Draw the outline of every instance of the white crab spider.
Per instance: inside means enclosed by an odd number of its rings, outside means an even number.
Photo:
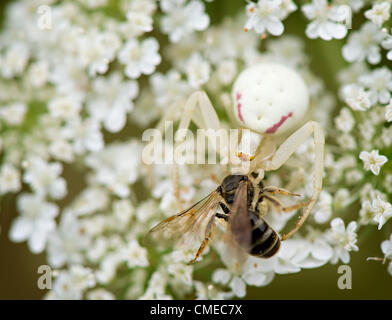
[[[306,85],[303,80],[297,72],[285,66],[276,63],[264,62],[242,71],[234,83],[232,92],[233,104],[233,109],[229,111],[236,120],[241,128],[250,129],[250,134],[243,134],[239,145],[237,154],[240,159],[250,161],[250,166],[247,173],[257,170],[261,179],[264,175],[264,171],[273,171],[281,167],[304,141],[313,134],[314,138],[315,152],[313,175],[313,194],[304,207],[304,212],[293,229],[281,239],[286,240],[300,228],[305,221],[319,196],[322,187],[324,148],[324,134],[320,125],[314,121],[309,121],[302,126],[284,140],[286,134],[300,125],[304,118],[308,109],[309,97]],[[200,129],[222,129],[217,115],[212,104],[204,91],[199,91],[190,95],[184,106],[180,121],[179,129],[188,129],[192,120]],[[158,126],[162,126],[163,121],[174,117],[174,111],[171,107],[167,112]],[[178,198],[178,185],[175,181],[176,194]]]

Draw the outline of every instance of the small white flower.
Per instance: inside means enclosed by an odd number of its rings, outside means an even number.
[[[32,64],[29,69],[29,75],[30,83],[31,83],[33,87],[41,88],[42,87],[46,84],[49,79],[49,64],[45,61],[40,61]]]
[[[246,285],[242,278],[238,277],[234,277],[230,283],[229,285],[236,297],[242,298],[245,297],[246,293]]]
[[[354,150],[357,148],[357,144],[356,140],[353,135],[344,133],[337,137],[337,141],[342,150]]]
[[[364,14],[366,18],[370,20],[379,27],[381,27],[383,23],[389,20],[390,16],[390,10],[391,6],[389,2],[385,1],[386,2],[377,3],[373,4],[373,7],[365,12]]]
[[[307,26],[306,30],[306,34],[309,38],[314,39],[319,37],[324,40],[341,39],[345,37],[347,33],[347,28],[342,22],[347,19],[347,10],[342,10],[341,6],[331,5],[325,0],[313,0],[311,4],[306,4],[302,6],[302,10],[307,18],[313,21]]]
[[[195,30],[199,31],[204,30],[209,26],[209,17],[204,11],[204,4],[197,0],[193,0],[187,4],[183,1],[162,0],[160,4],[162,10],[166,15],[161,20],[162,31],[169,35],[170,41],[175,43],[180,41],[184,37],[188,36]]]
[[[349,223],[346,230],[343,220],[340,218],[336,218],[331,221],[331,228],[327,234],[327,238],[329,242],[333,245],[334,253],[331,262],[335,264],[339,259],[344,263],[348,263],[350,260],[349,251],[358,251],[358,248],[356,244],[357,240],[357,235],[355,231],[357,228],[357,222],[353,221]]]
[[[281,0],[281,2],[279,6],[280,8],[280,19],[282,20],[288,17],[288,15],[296,10],[297,10],[297,5],[291,0]]]
[[[78,117],[69,120],[63,129],[62,132],[63,137],[67,139],[72,141],[73,148],[76,154],[82,154],[87,151],[93,151],[93,152],[101,150],[104,146],[103,136],[101,132],[99,123],[91,118],[83,120]]]
[[[27,43],[16,42],[8,46],[7,50],[3,56],[0,56],[0,68],[3,78],[9,79],[22,74],[28,62],[30,54],[29,49]]]
[[[115,143],[107,147],[100,151],[90,155],[86,159],[86,165],[95,171],[93,178],[96,182],[109,188],[110,191],[123,198],[130,195],[129,185],[135,182],[139,174],[140,156],[140,146],[135,142],[130,143]]]
[[[193,88],[198,88],[204,84],[209,80],[211,68],[209,62],[202,58],[202,56],[198,53],[194,53],[188,60],[186,63],[185,70],[188,79],[189,85]]]
[[[233,60],[225,60],[220,62],[217,68],[217,75],[220,82],[224,85],[229,85],[234,79],[234,78],[237,74],[237,65],[235,61]]]
[[[388,122],[392,122],[392,98],[389,102],[389,103],[385,108],[385,120]]]
[[[256,3],[250,2],[246,7],[246,11],[248,18],[246,22],[244,27],[245,31],[249,30],[254,29],[256,33],[263,34],[267,31],[271,34],[277,36],[282,34],[284,30],[284,26],[280,18],[286,15],[287,11],[281,12],[283,11],[280,7],[282,0],[260,0]]]
[[[389,50],[387,54],[387,58],[388,60],[392,60],[392,36],[390,34],[386,34],[384,39],[383,40],[381,44],[384,49]]]
[[[12,164],[6,163],[5,163],[1,166],[0,171],[0,194],[5,194],[9,192],[17,192],[21,189],[20,172],[19,170],[15,168]]]
[[[381,248],[385,258],[388,259],[392,259],[392,233],[389,239],[390,240],[386,240],[381,243]]]
[[[370,22],[363,24],[360,30],[352,33],[349,38],[347,44],[344,45],[342,52],[344,57],[348,62],[361,61],[367,60],[371,64],[375,64],[379,63],[381,59],[380,48],[379,46],[384,38],[384,34],[382,32],[375,24]]]
[[[105,78],[97,78],[92,84],[94,92],[87,103],[88,110],[94,120],[102,122],[105,129],[112,133],[120,131],[125,126],[127,119],[127,114],[132,111],[134,107],[133,102],[139,91],[137,82],[133,80],[124,81],[120,73],[116,72]]]
[[[62,167],[61,163],[56,162],[48,163],[42,159],[38,157],[32,157],[27,160],[27,168],[23,176],[23,181],[29,184],[34,191],[38,194],[42,196],[50,195],[53,199],[61,199],[65,196],[67,192],[66,183],[65,179],[60,176],[62,172]]]
[[[337,128],[341,131],[346,133],[350,132],[353,128],[355,123],[355,119],[353,117],[351,113],[347,108],[342,108],[339,115],[335,119],[335,124]]]
[[[77,0],[87,7],[91,9],[93,9],[101,7],[106,6],[108,2],[108,0]]]
[[[136,79],[142,74],[150,75],[155,71],[155,67],[161,62],[161,57],[158,52],[159,46],[158,41],[154,38],[147,38],[140,43],[135,39],[131,39],[127,41],[118,54],[118,58],[120,62],[126,66],[125,73],[129,78]]]
[[[293,68],[297,68],[302,66],[307,63],[308,59],[304,52],[304,42],[299,38],[295,36],[289,35],[283,35],[276,40],[268,41],[266,44],[269,53],[271,51],[271,59],[280,63],[285,64]]]
[[[52,155],[54,159],[66,162],[70,162],[74,160],[74,154],[72,145],[69,142],[62,139],[56,139],[50,143],[48,150],[51,155]]]
[[[39,196],[31,194],[23,194],[18,197],[18,201],[17,204],[20,215],[14,220],[10,230],[9,236],[12,241],[17,242],[28,240],[29,249],[34,253],[39,253],[43,251],[45,247],[49,233],[55,230],[56,225],[55,218],[58,213],[58,208],[55,204],[46,202]]]
[[[333,254],[333,249],[327,241],[325,235],[318,230],[308,227],[309,231],[305,239],[298,238],[292,240],[289,246],[288,250],[293,250],[297,253],[290,258],[290,262],[296,266],[302,268],[314,268],[319,267],[327,263],[331,258]],[[288,257],[287,252],[285,257]]]
[[[129,22],[125,24],[126,29],[128,32],[127,36],[131,35],[138,36],[144,33],[152,31],[153,27],[153,20],[151,16],[143,12],[131,11],[129,11],[126,16],[128,21]]]
[[[344,208],[348,206],[352,200],[351,199],[350,192],[348,189],[344,188],[340,188],[335,192],[334,199],[334,208],[337,209]]]
[[[123,254],[129,268],[138,267],[145,267],[149,265],[149,263],[147,257],[147,250],[139,245],[139,244],[135,239],[133,242],[132,240],[124,250]]]
[[[347,85],[343,87],[343,94],[345,101],[353,110],[360,111],[364,111],[368,109],[372,106],[372,103],[371,94],[363,88],[363,87],[356,84],[350,84],[352,85]]]
[[[392,217],[392,206],[390,203],[383,200],[379,197],[378,197],[372,201],[372,206],[375,213],[374,217],[374,221],[379,224],[378,225],[378,229],[380,230],[385,223]]]
[[[50,114],[54,117],[64,119],[68,119],[73,117],[78,116],[82,106],[81,102],[76,96],[68,95],[60,96],[54,98],[50,100],[48,106]]]
[[[51,232],[48,238],[48,249],[47,247],[48,259],[50,265],[56,268],[60,268],[65,264],[79,264],[83,263],[84,259],[83,251],[91,247],[89,238],[84,227],[76,217],[73,211],[69,210],[65,210],[61,215],[59,225],[55,232]]]
[[[91,288],[95,286],[96,282],[94,274],[90,268],[87,268],[80,265],[72,265],[69,270],[61,271],[60,274],[56,277],[55,282],[53,286],[53,290],[49,294],[48,299],[62,299],[77,300],[82,299],[83,293],[86,289]]]
[[[324,190],[322,190],[320,194],[320,196],[315,208],[314,213],[314,218],[317,223],[324,223],[328,221],[331,218],[332,214],[332,203],[333,199],[331,195],[331,194]]]
[[[371,170],[373,174],[378,175],[380,171],[381,166],[385,164],[388,160],[386,156],[380,155],[378,150],[372,150],[370,153],[366,151],[362,151],[359,156],[359,157],[364,163],[364,169],[368,171],[369,170]]]
[[[369,93],[371,94],[372,104],[376,104],[378,102],[382,104],[386,104],[390,101],[391,95],[390,91],[392,90],[392,72],[388,68],[385,67],[374,70],[370,74],[366,74],[360,77],[359,80],[364,86],[370,89]]]
[[[212,277],[212,281],[216,283],[219,283],[224,285],[228,283],[230,281],[231,275],[229,271],[225,269],[217,269],[213,272]]]
[[[185,99],[185,98],[189,92],[189,87],[186,81],[181,79],[181,75],[177,70],[172,69],[165,75],[160,73],[156,73],[150,77],[150,81],[152,89],[155,95],[155,99],[158,106],[164,108],[181,99]]]
[[[366,200],[361,203],[361,208],[359,212],[360,218],[359,223],[365,225],[369,224],[373,224],[375,223],[374,219],[375,215],[375,209],[372,205],[372,203],[368,200]]]
[[[90,76],[94,76],[97,74],[101,74],[105,73],[108,69],[110,61],[113,61],[119,48],[120,48],[121,42],[117,34],[112,32],[106,32],[98,33],[94,31],[87,34],[78,38],[78,47],[77,45],[79,60],[82,66],[88,68],[88,72]]]
[[[11,103],[3,107],[0,107],[0,120],[4,120],[7,124],[12,125],[21,125],[24,120],[25,115],[27,110],[25,103]]]
[[[122,200],[118,200],[114,202],[113,203],[113,213],[119,223],[126,226],[127,224],[135,213],[135,209],[132,204],[128,199],[124,199]]]
[[[88,292],[86,295],[87,299],[92,300],[115,300],[115,298],[114,294],[102,288],[98,288]]]
[[[173,276],[175,280],[180,282],[188,286],[191,286],[192,284],[193,277],[192,276],[193,271],[193,267],[189,265],[187,265],[183,263],[170,263],[168,267],[167,268],[168,273]]]

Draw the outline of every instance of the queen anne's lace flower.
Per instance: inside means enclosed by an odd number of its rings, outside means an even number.
[[[389,50],[386,57],[387,57],[388,60],[392,60],[392,36],[389,34],[387,34],[383,40],[381,44],[384,49]]]
[[[363,161],[365,170],[371,170],[373,174],[378,175],[380,172],[381,166],[383,166],[388,160],[386,156],[380,155],[378,150],[372,150],[370,153],[366,151],[362,151],[359,156],[359,158]]]
[[[256,33],[265,34],[266,31],[273,35],[277,36],[282,34],[284,30],[284,26],[281,20],[285,18],[290,12],[295,10],[297,8],[289,1],[282,2],[282,0],[258,0],[258,2],[256,3],[251,2],[247,5],[246,10],[248,18],[246,22],[244,27],[246,32],[247,30],[254,29]]]
[[[389,102],[391,97],[392,83],[392,72],[386,67],[374,70],[372,73],[361,76],[359,80],[365,87],[369,88],[369,92],[372,100],[372,104],[376,104],[378,102],[382,104],[385,104]]]
[[[372,9],[367,10],[364,14],[366,18],[370,20],[374,23],[379,27],[390,18],[390,11],[391,5],[389,2],[385,1],[384,2],[378,3],[374,3]]]
[[[333,246],[333,256],[331,260],[332,263],[336,263],[340,260],[344,263],[348,263],[350,260],[349,251],[358,251],[358,248],[356,244],[357,240],[357,236],[356,232],[357,226],[357,222],[353,221],[348,224],[347,229],[345,228],[343,220],[340,218],[335,218],[331,223],[331,228],[327,236],[328,240]]]
[[[347,27],[343,23],[349,18],[347,10],[341,6],[330,5],[326,0],[313,0],[311,4],[302,5],[302,10],[307,18],[313,21],[306,27],[306,34],[309,38],[314,39],[319,37],[324,40],[341,39],[345,37],[347,33]]]
[[[378,222],[378,229],[380,230],[387,220],[392,217],[392,205],[389,203],[383,200],[379,197],[377,197],[377,198],[373,200],[372,205],[374,213],[374,217],[373,219],[377,224]]]
[[[381,58],[380,49],[379,45],[383,41],[384,37],[383,32],[374,24],[369,22],[362,25],[361,30],[352,32],[348,40],[348,43],[344,45],[342,52],[343,56],[346,60],[350,62],[361,61],[367,60],[371,64],[376,64],[380,62]]]
[[[189,85],[193,88],[198,88],[209,80],[211,67],[209,63],[201,57],[201,55],[195,52],[189,59],[186,63],[185,68],[188,79]]]
[[[391,221],[392,167],[386,162],[392,142],[391,75],[384,58],[392,60],[392,37],[389,29],[390,1],[339,0],[329,1],[258,0],[235,4],[224,0],[207,1],[197,0],[91,0],[41,1],[15,1],[7,6],[0,42],[0,194],[4,205],[16,198],[17,213],[9,232],[9,238],[16,242],[26,241],[31,253],[45,252],[48,264],[53,268],[53,287],[45,297],[49,299],[227,299],[247,297],[248,286],[267,287],[275,277],[286,277],[301,270],[338,262],[348,263],[364,228],[376,232]],[[156,125],[164,131],[164,119],[178,119],[183,113],[182,107],[193,90],[206,90],[223,128],[233,128],[231,86],[240,70],[264,61],[284,64],[301,74],[309,91],[309,109],[306,118],[318,121],[326,131],[325,172],[321,194],[304,226],[291,238],[281,243],[280,251],[269,259],[262,259],[242,253],[240,262],[232,246],[227,245],[226,223],[216,223],[215,234],[197,264],[187,265],[200,245],[200,241],[184,241],[174,248],[162,241],[151,245],[141,240],[157,222],[193,204],[214,190],[227,172],[220,165],[174,166],[167,164],[147,165],[140,160],[142,143],[136,140],[143,130]],[[264,185],[282,186],[307,198],[313,193],[313,179],[308,170],[314,164],[313,143],[309,138],[290,158],[290,164],[264,177]],[[272,208],[262,217],[282,236],[291,226],[301,210],[279,215]],[[213,11],[222,4],[243,6],[232,18]],[[392,260],[391,238],[380,245],[385,257],[375,260]],[[43,23],[42,4],[50,4],[51,26]],[[290,26],[297,26],[285,36],[283,22],[290,14]],[[286,207],[297,202],[290,197],[277,195]],[[350,10],[353,15],[353,28],[348,39],[343,40],[350,28]],[[303,14],[308,21],[305,31],[298,21]],[[356,219],[345,227],[343,220],[347,214]],[[344,49],[337,52],[334,39],[339,39]],[[322,39],[305,44],[302,37]],[[348,63],[344,65],[335,54],[341,55]],[[321,63],[317,75],[313,73],[314,66]],[[173,174],[178,175],[178,186],[173,181]],[[332,40],[324,47],[321,40]],[[392,261],[387,268],[392,275]]]
[[[130,142],[132,143],[119,144],[121,143],[114,144],[97,153],[91,155],[86,158],[86,162],[87,166],[95,170],[94,176],[93,177],[97,183],[101,184],[107,187],[115,194],[120,197],[128,197],[130,193],[128,185],[135,182],[138,176],[140,160],[139,158],[140,148],[136,142]]]
[[[155,38],[149,38],[139,43],[137,39],[132,39],[128,40],[125,44],[120,50],[118,54],[118,58],[120,62],[126,66],[125,70],[125,74],[130,78],[134,79],[138,78],[142,74],[146,74],[148,75],[153,73],[156,66],[161,62],[161,58],[158,52],[159,45]]]
[[[21,189],[20,172],[20,171],[11,164],[6,163],[1,166],[0,171],[0,194],[5,194],[9,192],[17,192]]]
[[[389,102],[389,103],[385,108],[385,120],[388,122],[392,122],[392,98]]]
[[[23,103],[11,103],[2,107],[0,110],[0,120],[2,120],[9,125],[13,126],[22,124],[23,121],[26,113],[27,109],[26,105]]]
[[[161,19],[162,30],[164,33],[169,34],[170,41],[177,42],[190,34],[195,30],[199,31],[204,30],[209,26],[209,17],[204,11],[204,4],[198,0],[193,0],[187,4],[185,0],[162,0],[160,3],[160,8],[167,14]]]
[[[94,92],[93,93],[87,104],[91,116],[96,120],[103,123],[104,128],[113,133],[121,130],[125,125],[127,118],[127,114],[133,110],[133,99],[135,99],[138,93],[138,83],[132,80],[124,81],[120,73],[114,73],[107,78],[97,78],[92,84]]]
[[[18,208],[21,215],[15,219],[12,225],[9,233],[11,240],[17,242],[28,241],[29,249],[34,253],[39,253],[43,251],[46,245],[49,233],[55,230],[56,226],[55,220],[54,220],[58,213],[58,208],[55,204],[46,202],[39,196],[32,194],[24,194],[18,198]]]
[[[65,179],[60,176],[62,172],[62,166],[59,162],[47,163],[42,159],[38,157],[35,157],[28,159],[26,165],[27,169],[23,176],[23,181],[29,184],[34,191],[38,194],[44,197],[44,196],[48,195],[55,199],[60,199],[64,197],[67,192]]]

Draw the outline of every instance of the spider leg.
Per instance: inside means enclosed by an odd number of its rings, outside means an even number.
[[[175,120],[177,109],[182,109],[179,126],[175,134],[174,151],[186,136],[186,133],[192,121],[196,124],[197,127],[215,133],[213,137],[217,137],[217,130],[223,130],[226,135],[227,131],[221,128],[218,116],[214,108],[207,95],[204,91],[197,91],[190,95],[183,106],[178,104],[170,106],[157,127],[162,132],[164,131],[165,121],[171,120]],[[173,181],[174,195],[178,205],[181,210],[183,209],[182,202],[180,196],[179,170],[177,161],[174,158],[173,165]],[[213,150],[222,156],[228,153],[227,139],[224,137],[220,139],[220,147],[217,151],[217,149]],[[208,136],[210,142],[215,146],[216,141],[210,136]]]
[[[313,193],[309,202],[305,207],[302,215],[299,219],[294,228],[288,233],[281,238],[285,240],[292,236],[304,223],[314,205],[321,191],[324,165],[324,148],[325,140],[323,130],[321,126],[317,122],[309,121],[290,136],[287,140],[282,143],[270,160],[263,163],[265,171],[276,170],[282,166],[296,150],[301,143],[313,134],[315,148],[314,150],[315,154],[313,174]]]

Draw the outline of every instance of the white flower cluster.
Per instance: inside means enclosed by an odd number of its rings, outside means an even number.
[[[0,36],[0,200],[15,193],[18,213],[9,231],[9,238],[15,242],[26,242],[32,253],[46,252],[49,265],[57,270],[53,288],[46,297],[50,299],[167,299],[179,298],[220,299],[246,296],[247,286],[267,286],[276,275],[293,273],[340,261],[348,263],[352,253],[358,251],[357,241],[364,225],[374,225],[376,233],[392,218],[392,168],[390,163],[392,139],[392,71],[381,62],[392,59],[392,35],[385,28],[390,17],[390,1],[377,1],[368,6],[361,0],[312,0],[301,6],[290,0],[251,0],[238,15],[210,25],[208,5],[200,0],[139,0],[127,1],[88,0],[70,1],[42,0],[14,2],[7,7],[4,28]],[[179,191],[173,183],[173,167],[169,165],[146,165],[141,162],[142,143],[139,138],[141,131],[150,127],[170,108],[178,113],[190,93],[198,89],[208,91],[224,127],[231,127],[231,85],[241,70],[262,61],[276,61],[296,69],[303,77],[310,93],[310,111],[307,117],[320,121],[328,136],[326,151],[324,188],[307,224],[296,236],[284,242],[278,254],[267,261],[249,256],[238,269],[232,261],[225,245],[217,239],[201,258],[202,264],[187,265],[198,247],[168,250],[164,243],[150,246],[141,241],[153,224],[179,211],[177,193],[184,207],[189,206],[213,190],[226,173],[221,166],[182,166],[178,167]],[[348,64],[335,79],[340,82],[339,98],[328,91],[322,79],[312,71],[309,51],[300,37],[284,34],[283,22],[288,16],[303,15],[310,21],[302,33],[311,39],[333,40],[346,38],[341,54]],[[312,177],[304,170],[314,163],[312,141],[307,141],[293,156],[293,165],[268,174],[265,184],[283,186],[308,197],[312,192]],[[272,209],[265,218],[275,230],[282,233],[291,226],[291,219],[300,212],[278,215]],[[207,254],[215,250],[223,264],[211,273],[209,280],[200,280],[194,271],[216,264],[217,255]],[[366,21],[356,30],[349,30],[347,8],[358,14],[364,14]],[[40,28],[38,5],[48,5],[52,23],[48,29]],[[345,213],[354,208],[357,203],[361,208],[355,221],[347,221]],[[392,259],[390,239],[381,244],[385,259]],[[264,38],[267,33],[280,38]],[[264,42],[260,51],[260,33]]]

